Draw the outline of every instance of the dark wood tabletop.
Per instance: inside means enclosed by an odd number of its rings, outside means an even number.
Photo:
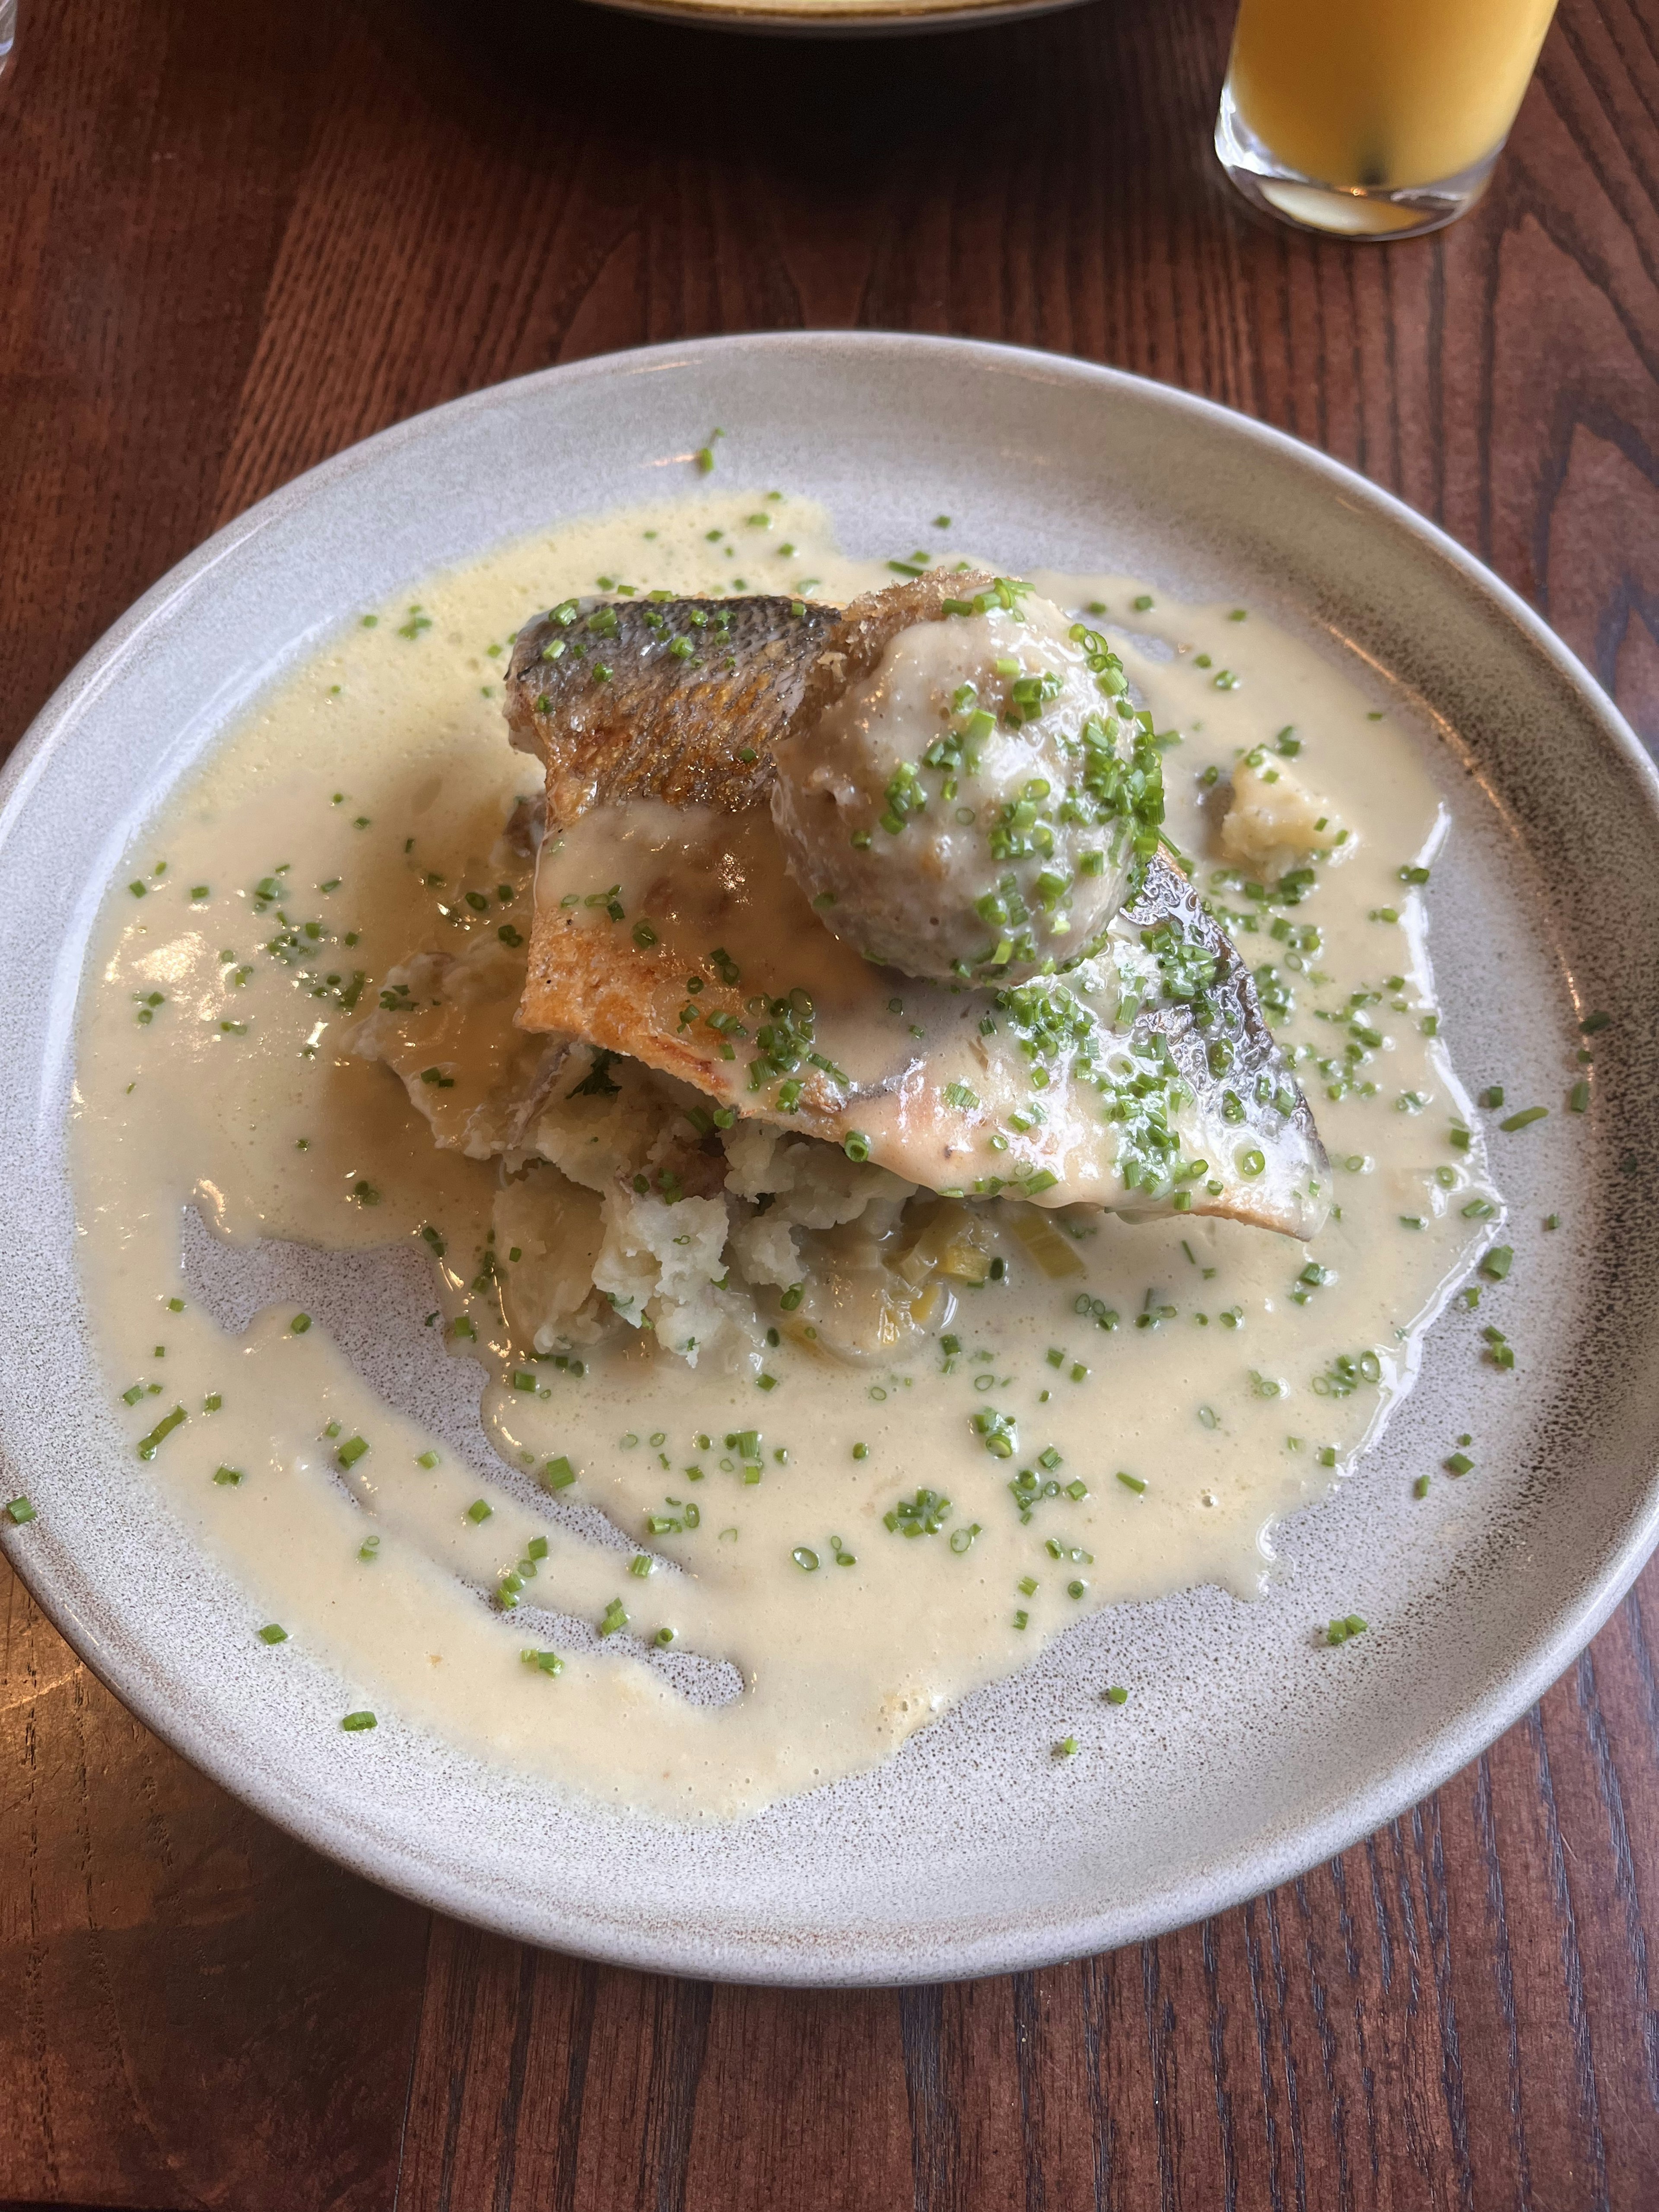
[[[0,82],[0,746],[127,603],[208,532],[295,472],[401,416],[507,376],[618,347],[726,330],[852,325],[969,334],[1085,355],[1208,394],[1327,448],[1443,524],[1541,610],[1653,743],[1659,738],[1659,17],[1648,0],[1565,0],[1492,194],[1462,225],[1425,242],[1351,248],[1260,226],[1231,198],[1207,149],[1231,0],[1111,0],[1018,26],[915,40],[806,44],[692,33],[550,0],[23,0],[15,63]],[[374,2212],[1082,2212],[1659,2207],[1659,1569],[1650,1568],[1572,1671],[1492,1749],[1406,1819],[1245,1908],[1116,1954],[969,1985],[808,1995],[652,1979],[487,1938],[368,1886],[245,1811],[143,1730],[76,1660],[0,1568],[0,2200],[25,2204]]]

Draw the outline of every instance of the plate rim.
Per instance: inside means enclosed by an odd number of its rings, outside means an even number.
[[[984,340],[888,331],[806,330],[735,333],[619,350],[500,381],[400,420],[315,464],[233,518],[158,578],[90,647],[50,695],[0,770],[0,854],[46,763],[152,626],[210,579],[218,565],[324,488],[349,477],[380,453],[422,440],[436,417],[453,421],[499,406],[506,396],[649,372],[735,354],[950,353],[975,368],[1121,392],[1244,441],[1417,540],[1505,617],[1589,712],[1659,817],[1659,769],[1597,680],[1520,594],[1432,520],[1324,451],[1203,395],[1079,357]],[[867,1971],[831,1966],[771,1936],[746,1938],[744,1954],[711,1965],[668,1952],[651,1933],[580,1923],[553,1938],[565,1952],[645,1972],[777,1986],[892,1986],[994,1975],[1117,1948],[1230,1909],[1344,1851],[1434,1792],[1520,1718],[1609,1620],[1659,1541],[1659,1478],[1649,1475],[1643,1510],[1518,1662],[1363,1789],[1281,1823],[1273,1834],[1189,1875],[1138,1908],[1097,1906],[1031,1929],[1024,1945],[1002,1928],[952,1942],[951,1956],[872,1958]],[[217,1784],[311,1848],[417,1903],[520,1941],[538,1941],[489,1885],[447,1868],[441,1894],[425,1863],[406,1863],[392,1843],[360,1832],[338,1837],[295,1809],[269,1769],[238,1765],[238,1752],[191,1709],[169,1705],[161,1686],[77,1617],[73,1577],[31,1559],[21,1529],[0,1522],[0,1547],[33,1600],[81,1660],[131,1712]]]
[[[793,8],[781,0],[585,0],[583,3],[611,13],[671,23],[686,29],[787,40],[885,39],[923,36],[1042,17],[1088,5],[1088,0],[811,0],[811,4]]]

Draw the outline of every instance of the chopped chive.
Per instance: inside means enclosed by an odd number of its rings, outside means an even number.
[[[1549,1109],[1540,1105],[1513,1113],[1498,1124],[1502,1131],[1508,1133],[1517,1131],[1547,1116]]]
[[[26,1495],[19,1494],[6,1504],[3,1510],[15,1525],[24,1525],[36,1518],[36,1510]]]
[[[376,1716],[370,1711],[360,1711],[347,1714],[339,1723],[343,1731],[351,1733],[365,1732],[377,1727]]]
[[[281,1625],[273,1622],[263,1626],[257,1632],[259,1640],[269,1645],[276,1645],[289,1640],[289,1633]]]
[[[172,1431],[185,1422],[188,1416],[181,1405],[177,1405],[137,1443],[137,1451],[141,1461],[148,1462],[154,1458],[160,1445]]]

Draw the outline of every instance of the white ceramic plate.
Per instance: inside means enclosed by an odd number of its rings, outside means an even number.
[[[1431,1790],[1523,1711],[1601,1624],[1648,1553],[1659,1528],[1659,801],[1653,769],[1605,698],[1524,605],[1430,526],[1320,455],[1197,399],[1075,362],[975,344],[902,337],[805,334],[712,341],[591,362],[482,393],[387,432],[290,485],[222,532],[154,588],[87,658],[46,708],[0,784],[2,1229],[12,1291],[0,1307],[0,1497],[26,1490],[40,1516],[0,1541],[63,1633],[143,1720],[234,1791],[321,1850],[433,1905],[522,1937],[643,1966],[738,1978],[839,1984],[979,1974],[1105,1948],[1215,1911],[1346,1845]],[[1477,1316],[1449,1316],[1431,1338],[1420,1388],[1354,1480],[1280,1532],[1285,1582],[1255,1607],[1204,1589],[1082,1622],[1020,1675],[967,1699],[883,1769],[725,1828],[691,1833],[627,1821],[480,1765],[390,1719],[370,1741],[339,1732],[343,1686],[296,1648],[280,1677],[250,1650],[245,1607],[173,1524],[123,1447],[90,1352],[76,1273],[64,1139],[82,961],[100,893],[128,839],[256,694],[362,605],[559,517],[697,488],[690,456],[714,421],[726,427],[722,470],[823,500],[851,550],[887,553],[938,507],[1010,568],[1133,568],[1188,597],[1247,596],[1433,727],[1431,767],[1455,814],[1458,866],[1437,872],[1431,941],[1461,1065],[1559,1102],[1584,1011],[1606,1007],[1592,1113],[1553,1120],[1501,1157],[1520,1255],[1504,1310],[1519,1364],[1511,1376],[1480,1364]],[[1087,1759],[1057,1769],[1047,1750],[1102,1680],[1134,1686]],[[1413,1502],[1408,1478],[1466,1426],[1483,1440],[1479,1474]],[[1338,1654],[1312,1650],[1308,1625],[1357,1607],[1372,1632]]]

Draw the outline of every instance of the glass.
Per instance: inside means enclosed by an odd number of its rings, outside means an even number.
[[[0,0],[0,75],[3,75],[15,41],[16,0]]]
[[[1251,202],[1301,227],[1358,238],[1397,238],[1433,229],[1468,211],[1485,189],[1529,81],[1556,0],[1242,0],[1216,129],[1216,152],[1234,184]]]

